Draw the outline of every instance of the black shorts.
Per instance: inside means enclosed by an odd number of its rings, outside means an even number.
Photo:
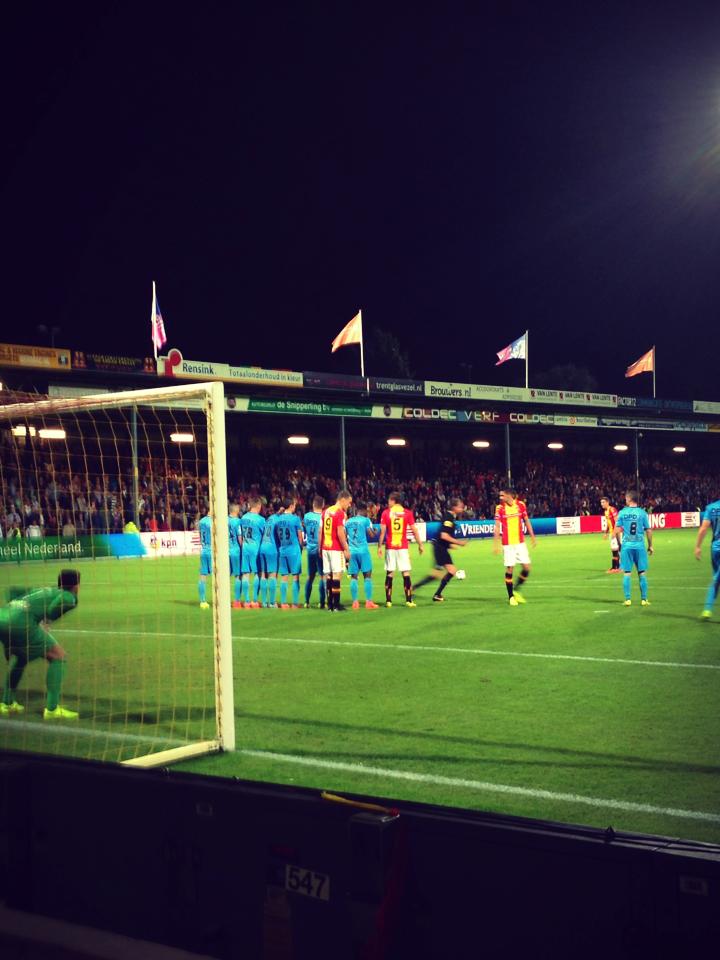
[[[434,550],[435,563],[436,567],[443,568],[448,565],[453,564],[453,561],[451,557],[449,548],[438,543],[436,543]]]

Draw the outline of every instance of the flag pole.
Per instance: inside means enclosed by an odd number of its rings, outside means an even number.
[[[656,399],[656,348],[657,347],[653,346],[653,398]]]
[[[153,342],[154,354],[154,358],[156,362],[158,358],[157,341],[155,333],[156,296],[156,284],[153,279],[152,284],[153,291],[152,295],[151,314],[151,333]]]
[[[364,337],[362,323],[362,311],[361,309],[358,311],[360,319],[360,353],[361,375],[364,379],[365,376],[364,353]]]
[[[360,317],[360,353],[361,375],[365,382],[366,393],[369,393],[369,381],[366,377],[365,373],[364,352],[364,335],[362,323],[362,311],[361,308],[358,312]]]
[[[525,386],[526,390],[529,389],[529,330],[526,330],[525,338],[526,340],[525,353],[526,351],[526,379]]]

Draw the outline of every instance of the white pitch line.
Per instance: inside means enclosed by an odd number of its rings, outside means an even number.
[[[207,639],[213,639],[211,634],[167,632],[123,630],[113,630],[112,635],[119,636],[156,637],[172,638]],[[54,629],[52,634],[72,634],[98,636],[100,632],[96,630],[78,629],[69,629],[61,626],[59,629]]]
[[[327,760],[246,748],[238,751],[241,755],[268,760],[305,766],[434,785],[454,787],[473,790],[588,805],[603,808],[720,823],[720,814],[717,814],[600,798],[475,780],[377,767],[348,762]],[[34,722],[8,719],[9,728],[64,735],[77,735],[133,742],[173,745],[183,745],[186,741],[157,737],[145,737],[135,734],[101,731],[70,724],[61,726],[46,727]]]
[[[306,638],[289,638],[273,636],[235,635],[233,641],[254,641],[326,646],[394,650],[411,652],[415,651],[475,655],[500,656],[536,659],[563,660],[582,662],[645,666],[681,669],[695,669],[720,671],[720,664],[695,663],[587,656],[563,654],[499,650],[479,648],[461,648],[426,645],[375,643],[357,641],[340,641]],[[201,640],[211,640],[210,635],[162,632],[113,631],[114,635],[123,636],[178,638]],[[96,631],[68,629],[61,633],[74,634],[96,635]]]
[[[356,641],[333,641],[316,639],[245,636],[236,636],[232,639],[241,641],[254,640],[345,647],[354,647],[387,649],[407,651],[416,651],[499,656],[540,659],[562,660],[599,663],[606,663],[674,668],[720,670],[720,664],[706,664],[614,658],[559,654],[495,650],[475,648],[462,648],[422,645],[371,643]]]
[[[21,730],[50,735],[60,734],[69,736],[76,735],[114,740],[179,746],[183,745],[189,741],[155,736],[143,736],[136,734],[104,731],[77,725],[72,721],[68,721],[61,724],[53,722],[51,726],[48,722],[20,720],[15,718],[8,718],[1,721],[5,725],[0,729],[7,730]]]
[[[242,749],[240,753],[246,756],[268,760],[342,772],[368,775],[398,780],[486,792],[587,805],[603,809],[612,809],[626,812],[658,815],[720,824],[720,814],[611,799],[606,799],[576,794],[556,792],[547,790],[408,771],[368,766],[362,764],[271,752],[262,750]]]
[[[572,583],[583,588],[588,587],[610,586],[607,579],[595,579],[584,581],[554,581],[550,583],[532,583],[533,592],[540,591],[544,591],[565,590],[567,584]],[[703,585],[696,580],[679,580],[667,578],[657,578],[653,577],[648,579],[652,589],[660,584],[671,584],[675,586],[683,585],[685,590],[707,590],[707,584]],[[637,579],[633,573],[633,584]],[[615,593],[619,593],[616,588]],[[620,603],[619,598],[616,602]]]

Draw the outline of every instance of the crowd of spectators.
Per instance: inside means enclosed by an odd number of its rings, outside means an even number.
[[[493,518],[499,490],[508,483],[505,473],[495,470],[478,470],[476,461],[453,458],[442,458],[409,476],[403,476],[392,470],[380,469],[371,462],[361,465],[348,476],[348,487],[355,498],[369,503],[371,514],[385,506],[389,492],[399,489],[419,520],[439,519],[449,499],[457,496],[464,500],[469,518]],[[603,495],[624,506],[624,492],[634,485],[634,476],[604,462],[584,461],[581,470],[568,471],[548,462],[530,460],[523,464],[513,478],[513,485],[527,505],[531,516],[543,517],[587,515],[600,512],[599,501]],[[699,471],[687,471],[673,464],[659,462],[647,465],[641,483],[641,500],[647,511],[661,512],[701,509],[719,494],[716,477]],[[252,492],[277,500],[284,492],[294,492],[305,508],[316,490],[331,501],[338,490],[338,481],[333,477],[299,469],[276,470],[265,472],[249,491],[234,488],[231,492],[240,503]]]
[[[203,466],[140,461],[138,514],[134,511],[132,472],[127,463],[114,473],[58,469],[51,461],[35,460],[31,466],[4,465],[0,477],[0,537],[72,536],[90,533],[122,532],[130,521],[145,531],[191,530],[208,508],[208,481]],[[500,489],[507,483],[503,472],[478,469],[476,460],[442,457],[403,476],[397,468],[372,462],[352,462],[347,484],[355,499],[367,502],[372,518],[385,507],[388,492],[399,489],[418,520],[439,519],[447,501],[456,495],[466,501],[468,518],[492,518]],[[605,462],[585,461],[570,470],[551,461],[531,460],[521,464],[512,482],[533,517],[568,516],[599,513],[599,498],[607,495],[614,504],[624,505],[624,491],[633,484],[633,476]],[[330,503],[341,485],[325,464],[303,465],[275,460],[241,464],[229,470],[229,498],[244,509],[250,496],[262,495],[272,511],[287,494],[297,497],[300,512],[311,508],[313,496],[319,493]],[[643,464],[641,504],[650,511],[698,510],[719,495],[715,475],[669,463]]]

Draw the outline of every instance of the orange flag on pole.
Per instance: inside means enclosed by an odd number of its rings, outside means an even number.
[[[332,353],[336,352],[341,347],[352,344],[362,344],[362,311],[360,310],[342,330],[332,342]]]
[[[654,372],[655,368],[655,347],[654,347],[627,368],[625,377],[628,378],[644,372]]]

